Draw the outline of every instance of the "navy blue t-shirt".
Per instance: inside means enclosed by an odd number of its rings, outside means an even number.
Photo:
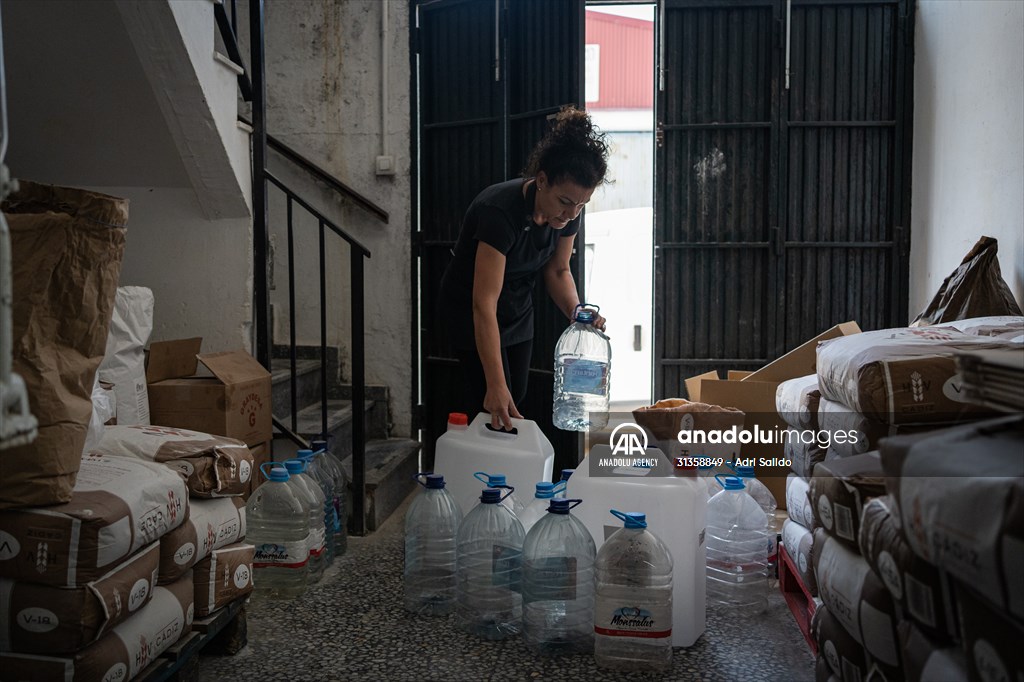
[[[518,178],[488,187],[475,198],[466,213],[458,240],[453,251],[453,257],[442,279],[440,294],[440,308],[450,329],[455,347],[463,349],[475,348],[472,313],[472,296],[477,246],[481,240],[506,256],[503,286],[497,304],[497,317],[502,347],[510,346],[533,338],[533,291],[537,274],[555,252],[560,238],[573,238],[579,229],[579,216],[557,231],[548,225],[538,226],[532,220],[536,185],[531,183],[524,198],[523,191],[524,179]]]

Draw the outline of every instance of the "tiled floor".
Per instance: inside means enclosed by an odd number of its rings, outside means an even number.
[[[598,669],[590,656],[542,658],[528,652],[521,637],[501,642],[482,641],[456,631],[452,618],[415,618],[401,608],[403,552],[401,532],[405,506],[379,531],[369,538],[351,538],[348,552],[327,571],[320,583],[295,602],[248,604],[249,646],[235,657],[202,657],[199,680],[210,682],[237,680],[245,682],[347,680],[457,680],[558,680],[596,682],[604,680],[645,679],[721,681],[774,680],[793,682],[813,680],[813,658],[779,593],[773,592],[768,612],[743,626],[721,621],[709,612],[706,632],[691,649],[675,649],[673,669],[662,676],[618,673]]]

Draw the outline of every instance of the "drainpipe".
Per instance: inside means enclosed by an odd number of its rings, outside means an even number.
[[[380,118],[381,132],[380,154],[376,160],[376,175],[381,176],[389,176],[395,174],[395,163],[394,158],[389,151],[389,131],[388,124],[389,102],[389,43],[390,39],[389,22],[389,0],[381,0],[382,11],[381,18],[381,114]]]
[[[4,216],[0,212],[0,450],[31,443],[37,435],[37,419],[31,414],[26,388],[20,376],[13,373],[13,323],[12,318],[13,296],[11,276],[11,253],[9,229]],[[0,201],[17,189],[16,181],[10,180],[8,169],[3,163],[6,154],[8,138],[6,101],[6,85],[3,56],[2,25],[0,23]]]

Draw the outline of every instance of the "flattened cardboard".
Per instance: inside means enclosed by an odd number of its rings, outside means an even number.
[[[146,369],[146,381],[151,384],[167,379],[173,379],[194,376],[198,366],[197,355],[200,350],[202,341],[201,337],[168,341],[152,342],[149,351]]]
[[[848,321],[835,326],[808,341],[742,379],[744,381],[765,381],[778,383],[816,373],[816,352],[818,343],[829,339],[861,333],[859,325],[853,321]]]

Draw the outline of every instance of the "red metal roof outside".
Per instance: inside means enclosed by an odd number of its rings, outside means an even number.
[[[587,100],[587,109],[653,109],[654,51],[654,22],[587,10],[585,19],[586,45],[599,45],[598,97],[595,101]]]

